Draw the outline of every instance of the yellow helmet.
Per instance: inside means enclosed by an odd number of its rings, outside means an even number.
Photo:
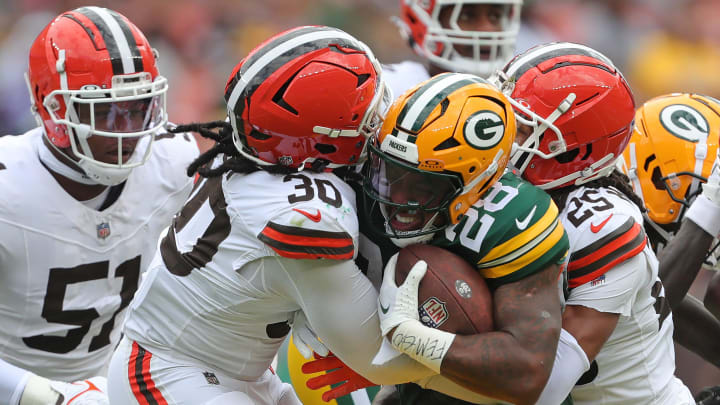
[[[694,197],[700,192],[700,183],[705,182],[711,171],[718,146],[718,137],[720,133],[720,101],[710,97],[694,94],[676,93],[653,98],[637,110],[633,134],[623,154],[625,171],[632,181],[634,190],[643,200],[651,220],[660,225],[675,224],[679,223],[685,210]]]
[[[363,187],[371,217],[383,221],[374,225],[400,245],[418,242],[432,238],[432,234],[458,222],[460,218],[502,175],[507,164],[516,132],[515,116],[510,102],[499,90],[480,77],[468,74],[446,73],[435,76],[411,89],[395,101],[388,111],[382,129],[368,142],[368,160]]]

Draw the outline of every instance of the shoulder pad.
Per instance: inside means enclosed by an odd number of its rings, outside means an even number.
[[[590,232],[585,232],[580,235],[577,241],[574,241],[568,266],[569,287],[574,288],[599,277],[618,264],[642,252],[648,241],[642,226],[631,217],[625,217],[623,222],[618,226],[610,228],[602,234]],[[580,245],[584,247],[577,249]]]
[[[355,194],[350,187],[332,174],[303,173],[284,176],[271,175],[261,171],[231,179],[234,184],[230,196],[233,211],[243,218],[243,222],[250,232],[279,255],[292,258],[305,259],[325,258],[345,260],[354,258],[357,248],[357,241],[359,230],[355,201]],[[253,190],[249,195],[247,190]]]
[[[353,258],[357,249],[356,242],[358,235],[357,221],[343,221],[344,218],[337,218],[336,213],[318,205],[310,206],[304,205],[300,207],[295,207],[276,216],[267,223],[257,237],[281,256],[296,259],[316,259],[320,258],[340,260],[348,260]],[[346,213],[355,216],[355,211]]]
[[[642,225],[642,215],[637,207],[613,189],[605,188],[588,188],[582,187],[569,195],[562,217],[570,239],[571,252],[568,266],[569,286],[573,288],[597,278],[621,262],[641,252],[647,243],[647,238]]]

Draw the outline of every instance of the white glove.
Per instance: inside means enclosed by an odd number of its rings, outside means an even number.
[[[328,348],[322,343],[311,328],[303,311],[300,310],[295,312],[292,327],[292,332],[293,342],[302,356],[307,359],[311,359],[313,351],[322,356],[327,356],[329,352]]]
[[[398,254],[396,253],[390,259],[385,267],[384,272],[383,279],[378,300],[378,309],[381,331],[384,336],[388,334],[393,328],[406,321],[419,319],[418,310],[418,292],[419,284],[426,272],[427,268],[427,262],[420,260],[414,264],[403,284],[399,288],[395,282],[395,270]]]
[[[27,382],[19,405],[108,405],[109,401],[107,395],[107,381],[105,377],[97,376],[86,380],[69,383],[58,381],[49,380],[43,377],[32,375]]]
[[[390,259],[385,268],[378,301],[381,332],[385,337],[394,327],[398,327],[391,339],[391,344],[393,348],[402,352],[439,374],[442,362],[455,338],[454,334],[424,326],[419,320],[418,307],[418,294],[419,284],[427,270],[427,263],[422,260],[417,261],[410,270],[403,284],[398,287],[395,283],[395,270],[398,254]],[[373,360],[373,364],[382,363],[382,348]]]
[[[710,176],[708,177],[707,182],[703,184],[702,189],[702,194],[709,200],[719,206],[720,206],[720,149],[719,147],[716,153],[716,158],[713,165]]]

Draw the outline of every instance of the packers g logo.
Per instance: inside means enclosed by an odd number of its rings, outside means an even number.
[[[463,128],[463,134],[465,139],[470,146],[476,149],[486,150],[494,147],[500,143],[504,135],[505,129],[504,122],[499,115],[492,111],[488,110],[482,110],[471,115],[466,121]]]
[[[665,107],[660,113],[660,121],[664,128],[673,135],[679,138],[695,143],[702,139],[707,138],[709,131],[709,124],[703,115],[692,107],[682,104],[676,104]]]

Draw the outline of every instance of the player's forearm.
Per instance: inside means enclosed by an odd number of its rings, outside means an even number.
[[[559,325],[557,330],[547,329],[546,334],[546,348],[542,350],[535,348],[529,350],[510,333],[499,331],[470,336],[457,336],[443,362],[441,368],[441,373],[457,383],[476,392],[518,404],[534,404],[545,386],[551,370],[559,333]]]
[[[431,370],[405,355],[400,355],[380,366],[372,364],[372,360],[382,344],[382,339],[377,312],[377,292],[367,278],[350,262],[312,261],[314,268],[292,271],[291,266],[298,266],[302,261],[296,260],[286,261],[285,265],[293,279],[301,306],[314,332],[320,337],[327,348],[352,369],[375,384],[390,385],[414,381],[436,374]]]
[[[685,219],[674,238],[670,241],[659,257],[659,275],[665,288],[665,295],[673,312],[677,308],[697,275],[712,242],[713,237],[691,220]]]
[[[493,295],[495,327],[498,331],[468,336],[456,336],[442,364],[441,373],[459,384],[479,393],[517,404],[535,404],[547,381],[553,365],[562,323],[561,305],[557,288],[558,266],[553,265],[518,281],[497,287]]]
[[[692,351],[717,367],[720,367],[720,322],[712,314],[708,312],[700,301],[694,297],[687,295],[673,312],[673,319],[675,324],[674,339],[684,347]]]

